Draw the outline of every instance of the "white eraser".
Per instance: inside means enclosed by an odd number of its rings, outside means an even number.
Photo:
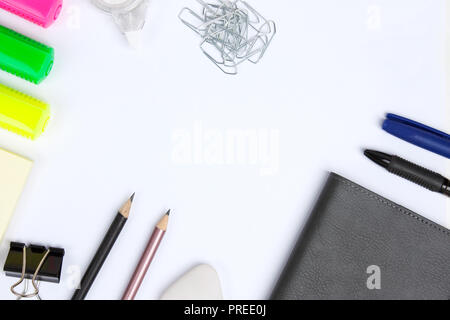
[[[220,281],[217,273],[215,269],[209,265],[203,264],[195,267],[183,275],[168,288],[161,296],[161,300],[222,300],[223,296]]]

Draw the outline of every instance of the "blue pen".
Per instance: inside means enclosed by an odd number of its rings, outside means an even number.
[[[435,129],[409,119],[393,114],[388,113],[386,119],[383,123],[383,129],[387,132],[399,138],[425,149],[448,158],[450,158],[450,135]]]

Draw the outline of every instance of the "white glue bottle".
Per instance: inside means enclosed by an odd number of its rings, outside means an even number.
[[[115,22],[121,31],[126,37],[131,47],[138,50],[142,45],[141,32],[145,23],[148,4],[149,0],[92,0],[93,3],[99,8],[113,16]]]

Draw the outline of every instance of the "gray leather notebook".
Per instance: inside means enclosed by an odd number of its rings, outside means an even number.
[[[334,173],[330,173],[327,182],[272,294],[271,299],[450,299],[450,231],[445,228],[358,185]]]

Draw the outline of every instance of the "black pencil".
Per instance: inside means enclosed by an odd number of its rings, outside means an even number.
[[[99,247],[94,257],[81,280],[79,289],[77,289],[72,297],[72,300],[83,300],[86,296],[107,257],[127,220],[130,212],[131,206],[134,197],[134,193],[119,211]]]

